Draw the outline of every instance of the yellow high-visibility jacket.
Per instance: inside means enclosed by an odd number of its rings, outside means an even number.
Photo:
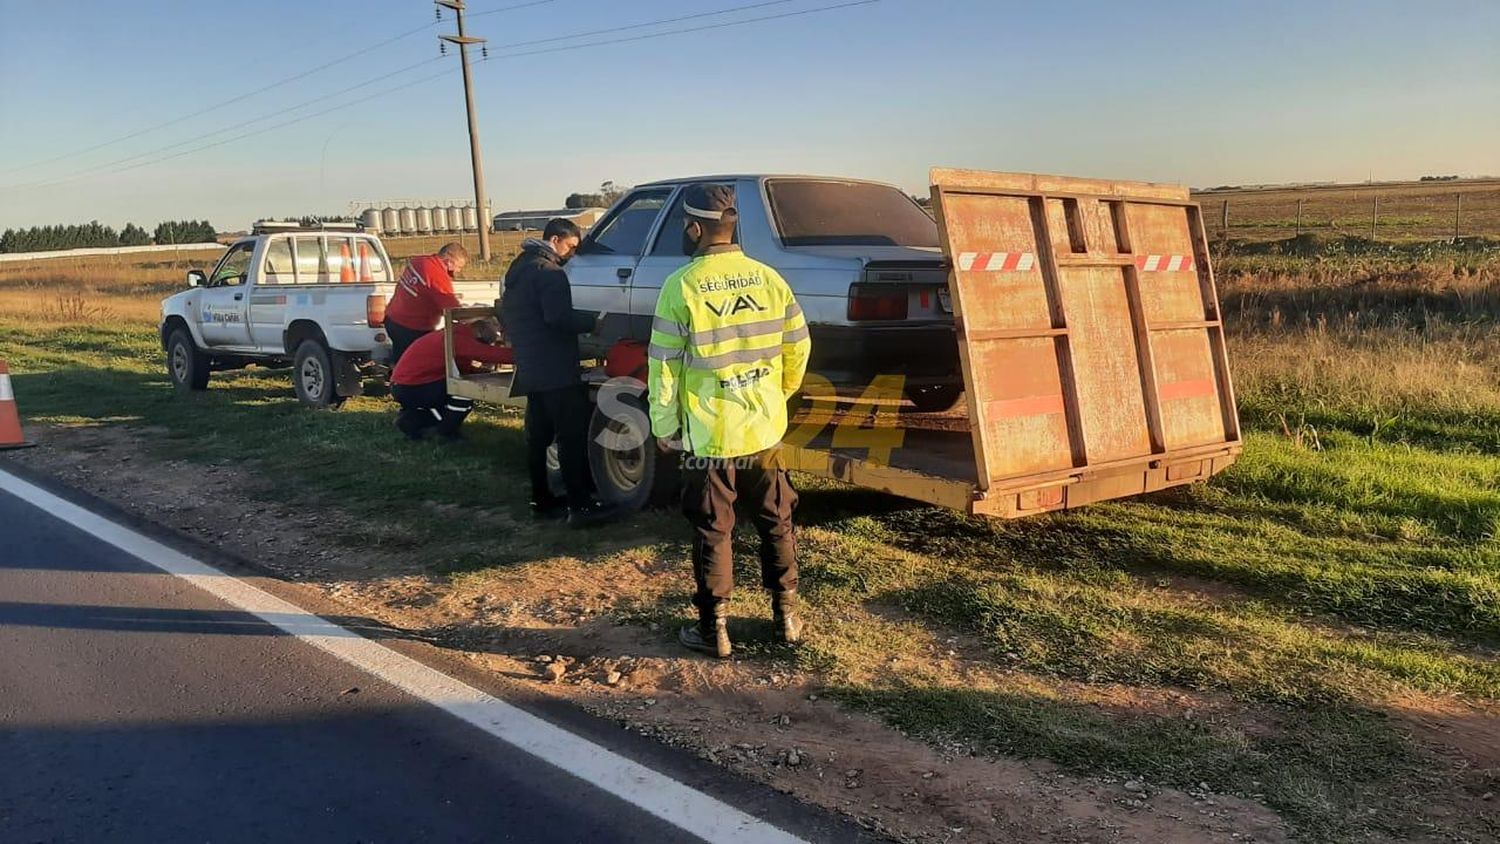
[[[786,400],[800,387],[812,348],[804,315],[784,279],[771,268],[744,255],[739,246],[715,246],[672,274],[664,283],[656,307],[649,351],[649,391],[652,432],[659,438],[682,438],[684,451],[701,457],[737,457],[761,452],[779,443],[787,430]]]

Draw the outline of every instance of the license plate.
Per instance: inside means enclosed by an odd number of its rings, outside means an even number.
[[[938,302],[940,310],[944,313],[953,313],[951,298],[951,291],[946,287],[938,288]]]

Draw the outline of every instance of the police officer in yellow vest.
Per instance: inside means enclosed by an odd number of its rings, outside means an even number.
[[[801,385],[811,349],[806,321],[786,282],[775,270],[747,257],[734,242],[738,214],[732,187],[700,183],[685,190],[685,251],[694,258],[664,282],[656,308],[648,358],[651,427],[663,452],[677,448],[683,452],[683,510],[694,530],[692,553],[698,623],[684,627],[678,639],[688,648],[726,658],[732,653],[725,616],[733,584],[732,536],[737,498],[749,499],[760,540],[762,585],[771,592],[777,632],[781,640],[795,644],[804,628],[796,606],[797,573],[795,536],[792,519],[798,498],[777,455],[787,427],[787,401]]]

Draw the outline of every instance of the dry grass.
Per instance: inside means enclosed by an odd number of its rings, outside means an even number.
[[[1274,412],[1281,407],[1341,407],[1344,413],[1365,413],[1375,425],[1425,407],[1443,407],[1448,414],[1500,414],[1500,336],[1493,323],[1500,310],[1500,257],[1475,261],[1410,264],[1394,261],[1305,263],[1295,272],[1229,259],[1221,268],[1222,299],[1233,345],[1235,376],[1250,412]]]

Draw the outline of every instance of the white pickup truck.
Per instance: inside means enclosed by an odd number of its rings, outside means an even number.
[[[385,306],[395,288],[395,277],[382,242],[356,224],[326,224],[314,227],[259,222],[251,235],[232,244],[210,273],[192,269],[186,276],[190,288],[163,300],[160,335],[172,384],[182,390],[206,390],[211,372],[243,368],[252,364],[276,367],[291,364],[294,389],[299,400],[312,407],[337,407],[349,396],[362,394],[364,369],[389,359],[390,341],[383,328]],[[455,294],[468,305],[493,302],[499,295],[499,281],[455,282]]]

